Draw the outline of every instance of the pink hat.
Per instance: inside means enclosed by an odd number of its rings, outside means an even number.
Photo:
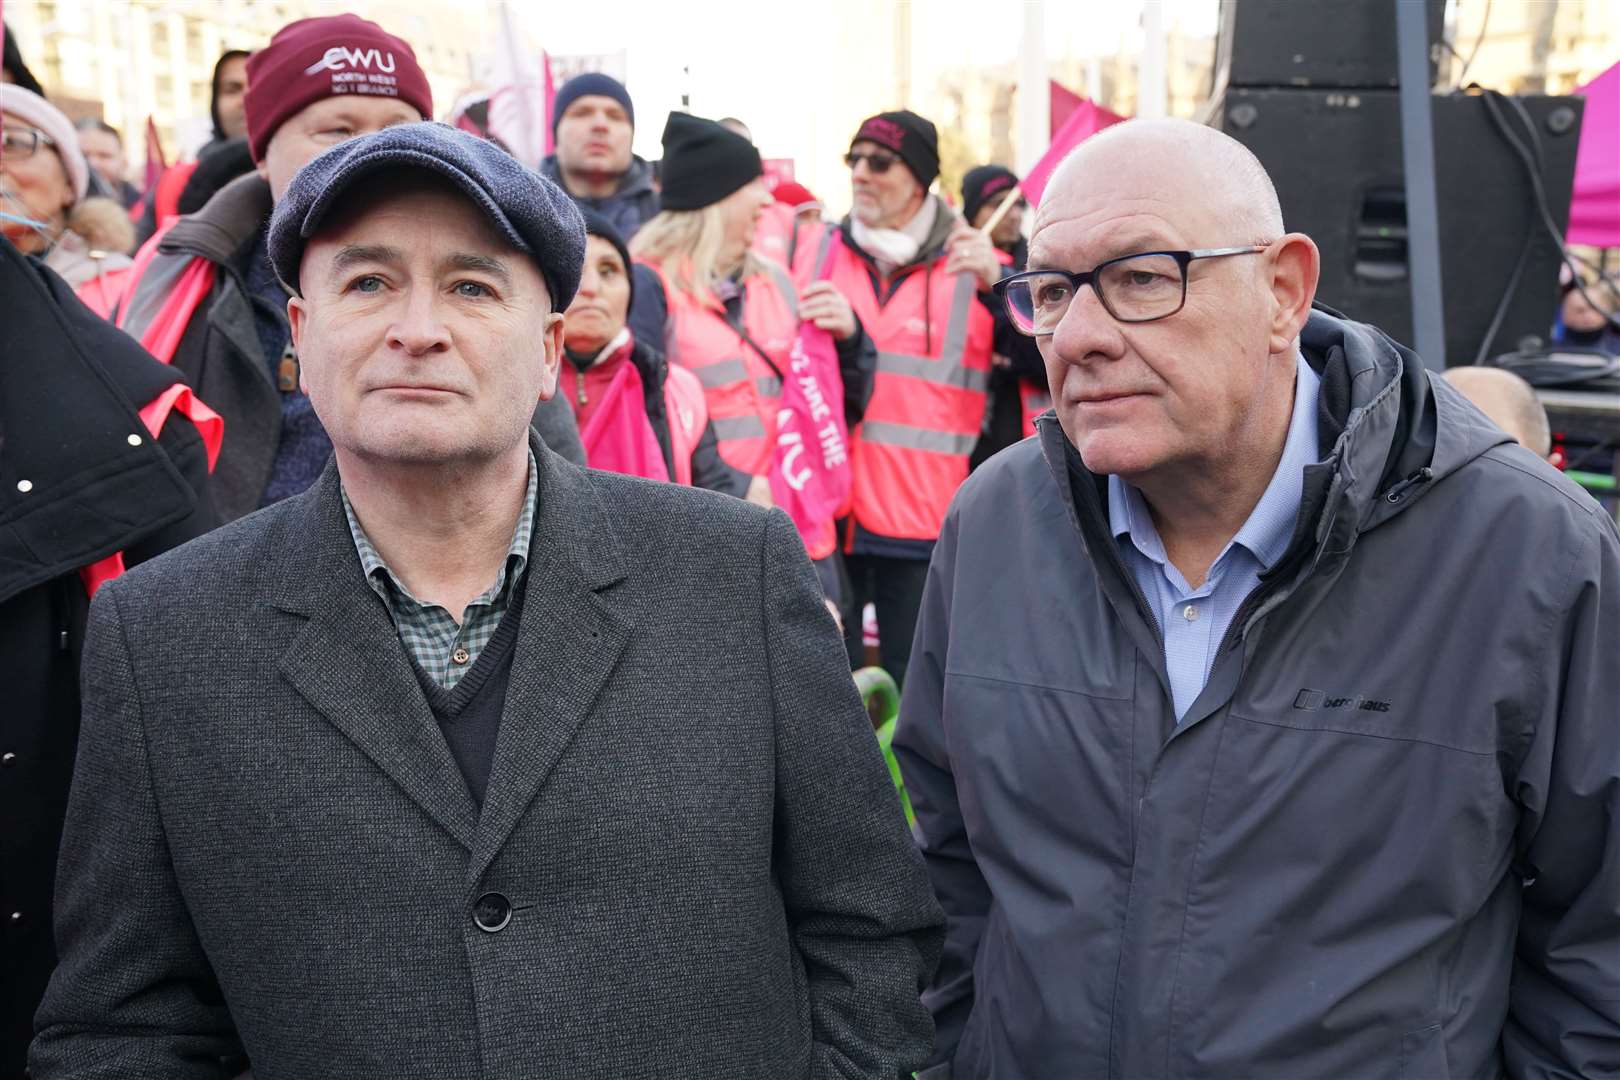
[[[79,147],[77,136],[72,124],[62,112],[38,95],[14,84],[0,84],[0,113],[27,124],[43,133],[51,142],[62,164],[75,194],[75,202],[85,199],[89,184],[89,167]]]

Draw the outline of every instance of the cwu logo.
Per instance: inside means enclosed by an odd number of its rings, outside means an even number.
[[[347,67],[369,69],[391,74],[396,71],[396,61],[392,52],[384,52],[378,48],[354,49],[342,46],[334,46],[326,50],[319,61],[304,70],[305,76],[312,76],[324,70],[341,71]]]

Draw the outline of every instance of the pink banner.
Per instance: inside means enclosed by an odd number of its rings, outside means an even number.
[[[848,434],[843,409],[843,390],[835,346],[830,333],[804,321],[790,353],[789,369],[785,372],[779,409],[776,461],[769,477],[773,501],[791,516],[813,559],[830,554],[835,541],[832,523],[849,499],[852,480],[849,458]]]

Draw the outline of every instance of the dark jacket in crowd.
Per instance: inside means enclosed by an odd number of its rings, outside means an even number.
[[[664,354],[632,334],[631,353],[627,360],[637,369],[643,389],[643,406],[660,448],[666,469],[672,478],[676,473],[664,389],[668,378],[669,364]],[[691,454],[692,486],[744,498],[753,476],[729,465],[721,456],[711,419]],[[566,360],[577,367],[581,362],[570,353]]]
[[[79,661],[90,600],[78,570],[119,551],[130,566],[202,533],[214,523],[206,492],[206,454],[198,432],[182,415],[172,413],[154,442],[136,412],[179,379],[179,373],[157,362],[81,304],[59,277],[0,238],[0,301],[5,333],[0,336],[0,577],[0,651],[6,682],[0,705],[0,1009],[0,1076],[10,1080],[22,1074],[34,1014],[56,961],[52,930],[52,898],[59,844],[79,732]]]
[[[1049,1080],[1056,1077],[1306,1078],[1595,1077],[1620,1073],[1620,554],[1614,522],[1585,494],[1500,432],[1445,382],[1376,329],[1316,311],[1301,336],[1305,358],[1320,374],[1321,463],[1309,467],[1293,544],[1237,614],[1202,693],[1177,726],[1158,625],[1125,566],[1107,522],[1105,478],[1090,474],[1050,413],[1038,434],[989,461],[959,490],[932,563],[895,744],[936,891],[949,917],[945,958],[926,999],[938,1023],[937,1075],[966,1080]]]
[[[57,922],[64,954],[41,1011],[31,1062],[36,1080],[222,1076],[210,1063],[242,1046],[258,1080],[568,1077],[572,1080],[776,1077],[810,1080],[892,1080],[928,1056],[932,1028],[917,992],[938,959],[941,918],[798,534],[785,514],[696,489],[578,468],[534,442],[540,470],[530,565],[488,786],[480,811],[445,741],[385,607],[365,581],[332,467],[314,487],[105,586],[95,601],[85,654],[86,714],[63,851]]]
[[[1047,377],[1036,339],[1015,330],[999,297],[992,307],[994,322],[993,352],[997,359],[989,377],[988,398],[983,433],[970,458],[970,467],[975,469],[994,454],[1025,437],[1023,395],[1027,387],[1041,392],[1046,389]],[[1011,255],[1013,260],[1006,273],[1022,272],[1027,267],[1028,249],[1027,241],[1020,237]]]
[[[214,498],[222,519],[230,521],[258,509],[271,477],[282,430],[281,394],[262,340],[253,295],[249,285],[250,262],[258,250],[272,204],[269,184],[255,172],[230,181],[199,211],[178,221],[159,243],[158,254],[142,280],[143,287],[179,273],[195,257],[215,264],[213,290],[192,316],[172,361],[203,400],[225,419],[225,437],[213,479]],[[565,406],[542,407],[536,412],[548,441],[572,460],[584,460],[570,411]],[[145,288],[140,288],[130,303],[131,330],[138,334],[152,315]]]
[[[584,197],[568,192],[579,206],[595,211],[613,225],[627,243],[645,222],[659,212],[659,195],[654,185],[652,166],[639,156],[634,156],[615,194],[602,198]],[[568,191],[555,154],[544,158],[539,173]]]

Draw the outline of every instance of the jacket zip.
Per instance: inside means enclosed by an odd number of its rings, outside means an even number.
[[[1390,488],[1383,496],[1385,500],[1391,504],[1399,504],[1405,496],[1406,492],[1415,486],[1426,483],[1433,478],[1433,470],[1426,466],[1417,470]]]
[[[1236,644],[1234,637],[1242,633],[1247,619],[1260,604],[1280,587],[1281,581],[1288,575],[1278,575],[1272,582],[1253,591],[1245,600],[1234,617],[1217,651],[1217,657]],[[1415,471],[1389,488],[1382,497],[1391,504],[1399,504],[1413,487],[1429,482],[1434,477],[1432,468],[1425,466]]]

